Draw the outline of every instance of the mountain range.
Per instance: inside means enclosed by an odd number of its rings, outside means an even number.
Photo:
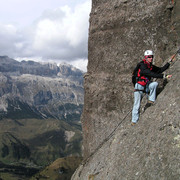
[[[58,66],[55,64],[50,63],[42,64],[37,62],[31,61],[25,61],[19,62],[6,56],[1,56],[0,59],[0,107],[1,117],[11,117],[11,113],[15,112],[17,113],[21,111],[21,108],[25,107],[30,110],[31,108],[31,115],[27,114],[24,116],[37,116],[42,118],[51,117],[62,119],[69,120],[76,117],[80,117],[83,101],[83,72],[69,65],[63,64]]]
[[[81,145],[82,137],[80,117],[82,112],[84,98],[83,79],[83,72],[68,64],[42,63],[24,60],[20,62],[6,56],[0,56],[0,128],[0,163],[8,165],[22,165],[26,167],[41,169],[43,167],[49,164],[58,158],[61,158],[74,155],[77,156],[81,156]],[[0,168],[0,171],[5,173],[3,169]],[[12,173],[12,167],[9,171]],[[38,172],[36,170],[31,172]]]

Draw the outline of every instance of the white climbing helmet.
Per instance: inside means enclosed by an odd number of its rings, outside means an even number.
[[[153,55],[154,55],[153,51],[151,50],[147,50],[144,52],[144,56]]]

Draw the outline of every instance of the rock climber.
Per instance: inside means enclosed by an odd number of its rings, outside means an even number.
[[[154,104],[154,103],[156,99],[156,91],[158,84],[157,82],[153,82],[152,79],[153,78],[164,78],[168,79],[172,77],[172,75],[166,75],[161,73],[165,71],[165,70],[169,68],[170,64],[172,61],[172,59],[162,67],[158,67],[152,64],[153,62],[154,54],[152,50],[146,50],[144,54],[144,58],[145,57],[139,64],[139,68],[137,72],[137,80],[135,85],[134,94],[134,103],[132,113],[132,121],[131,125],[135,125],[138,122],[139,118],[139,113],[141,100],[142,98],[143,92],[149,93],[148,96],[148,102],[145,107],[149,107]]]

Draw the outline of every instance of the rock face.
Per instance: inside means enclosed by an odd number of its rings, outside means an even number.
[[[84,162],[77,170],[71,179],[76,180],[92,179],[103,180],[111,180],[150,179],[179,179],[180,175],[180,166],[179,162],[180,156],[180,132],[179,115],[180,103],[179,99],[180,95],[179,89],[180,85],[179,78],[180,73],[179,70],[180,66],[179,55],[177,61],[171,66],[167,72],[173,75],[172,80],[165,85],[160,79],[159,93],[156,103],[153,107],[148,108],[145,112],[141,114],[138,125],[134,127],[130,126],[131,118],[131,112],[133,104],[133,86],[131,82],[131,73],[136,64],[143,59],[144,50],[151,49],[155,52],[154,63],[159,66],[163,65],[177,50],[180,42],[180,2],[167,0],[163,1],[147,0],[142,1],[136,0],[121,0],[117,1],[111,0],[92,0],[92,8],[90,18],[88,64],[88,71],[85,77],[85,100],[82,118],[83,132],[84,158]],[[146,103],[146,97],[144,97],[142,105]]]

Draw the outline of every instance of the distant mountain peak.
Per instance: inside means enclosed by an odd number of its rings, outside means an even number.
[[[54,76],[58,76],[58,77],[62,75],[65,76],[82,76],[83,74],[84,73],[80,70],[66,63],[64,63],[57,65],[57,63],[47,62],[38,62],[31,60],[23,60],[20,62],[16,60],[12,59],[7,56],[0,56],[0,72],[11,74],[14,73],[21,75],[22,74],[30,74],[43,76],[47,76],[51,77]]]

